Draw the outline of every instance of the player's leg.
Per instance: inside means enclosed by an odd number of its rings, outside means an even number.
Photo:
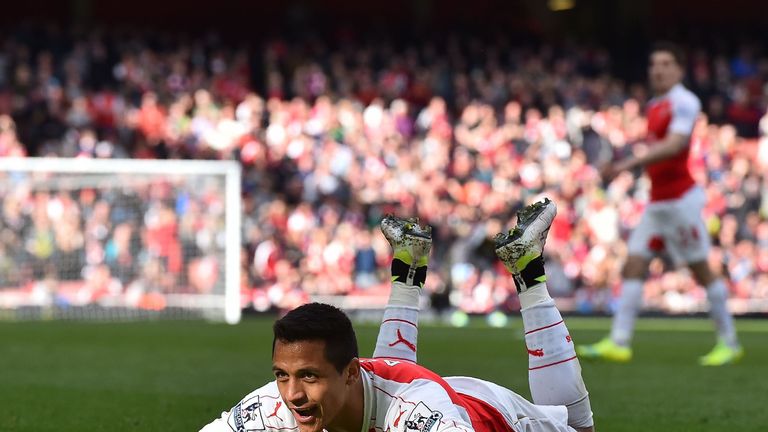
[[[643,290],[643,286],[650,262],[648,258],[636,255],[629,255],[622,270],[622,283],[621,292],[615,315],[612,324],[610,339],[619,346],[629,347],[634,333],[635,325],[637,316],[642,306]]]
[[[701,286],[706,287],[708,300],[710,305],[710,315],[715,324],[717,336],[717,343],[711,351],[699,359],[700,364],[707,366],[716,366],[733,363],[741,359],[743,355],[743,350],[738,341],[733,318],[727,307],[728,291],[724,280],[714,275],[706,261],[699,261],[688,265],[694,277]]]
[[[637,316],[642,306],[644,274],[647,270],[649,262],[646,258],[638,256],[629,256],[622,270],[622,287],[617,307],[612,322],[610,334],[598,342],[590,345],[578,345],[577,350],[578,355],[583,358],[597,358],[611,361],[624,362],[631,360],[632,356],[631,341],[633,336]]]
[[[392,287],[378,336],[373,357],[384,357],[417,362],[416,349],[418,331],[419,299],[421,290],[426,280],[428,260],[432,242],[431,237],[431,227],[420,227],[416,219],[403,219],[387,216],[381,221],[381,230],[393,249],[394,254],[391,265],[391,275]]]
[[[695,280],[707,290],[707,295],[710,306],[710,315],[715,324],[718,342],[712,351],[699,359],[702,365],[714,366],[732,363],[739,360],[743,356],[743,351],[739,344],[736,333],[733,318],[727,308],[728,290],[724,280],[716,276],[710,267],[708,260],[711,244],[701,213],[706,203],[706,196],[702,188],[696,187],[685,194],[679,201],[677,214],[680,219],[676,230],[679,234],[677,237],[679,241],[670,244],[677,249],[679,254],[688,265]]]
[[[663,234],[659,227],[652,209],[648,208],[642,217],[640,222],[631,234],[628,244],[629,255],[622,269],[622,279],[621,292],[613,320],[610,334],[595,344],[577,346],[577,352],[580,357],[590,359],[600,359],[619,362],[626,362],[632,359],[631,343],[637,316],[642,307],[644,281],[647,273],[650,260],[654,251],[664,247],[664,241]]]
[[[548,291],[542,253],[548,231],[556,212],[556,205],[551,201],[545,200],[526,207],[518,215],[517,226],[507,234],[499,234],[496,238],[496,253],[513,276],[518,290],[525,333],[525,339],[529,355],[529,381],[533,402],[540,405],[565,405],[568,410],[568,425],[578,430],[591,430],[593,425],[592,413],[587,390],[581,375],[581,369],[571,337],[562,317]]]

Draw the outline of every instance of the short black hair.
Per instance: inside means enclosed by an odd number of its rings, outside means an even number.
[[[325,358],[341,373],[353,358],[358,357],[358,346],[356,336],[350,320],[344,312],[331,305],[319,303],[310,303],[301,306],[289,312],[274,323],[273,330],[274,336],[272,350],[273,356],[276,341],[291,342],[314,340],[321,340],[325,342]]]
[[[670,53],[673,57],[675,61],[680,67],[685,68],[686,66],[686,60],[685,51],[678,44],[668,41],[658,41],[653,44],[650,54],[658,52],[666,52]]]

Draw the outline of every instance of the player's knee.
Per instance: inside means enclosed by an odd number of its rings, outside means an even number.
[[[720,303],[726,301],[728,296],[727,289],[724,283],[720,283],[716,284],[713,284],[707,288],[707,298],[710,303]]]
[[[689,267],[694,278],[699,285],[705,288],[709,287],[716,279],[716,277],[710,268],[708,262],[704,261],[689,264]]]
[[[622,272],[622,277],[625,279],[644,279],[647,272],[648,266],[647,261],[645,258],[634,256],[629,256],[623,267]]]
[[[622,277],[624,280],[633,279],[645,279],[646,273],[647,272],[641,271],[639,271],[635,269],[629,269],[625,268],[622,272]]]
[[[568,415],[568,425],[578,430],[588,430],[594,426],[593,414],[591,408],[589,397],[587,395],[574,404],[567,405]]]

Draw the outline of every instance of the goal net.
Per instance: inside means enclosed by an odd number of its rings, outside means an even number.
[[[76,319],[119,320],[161,317],[184,318],[197,317],[234,323],[240,320],[240,166],[233,161],[123,160],[34,158],[0,159],[0,319]]]

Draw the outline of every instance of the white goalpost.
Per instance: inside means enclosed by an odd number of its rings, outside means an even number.
[[[161,317],[210,319],[234,324],[240,321],[241,167],[235,161],[31,158],[2,158],[0,162],[0,319],[84,319],[117,320]]]

